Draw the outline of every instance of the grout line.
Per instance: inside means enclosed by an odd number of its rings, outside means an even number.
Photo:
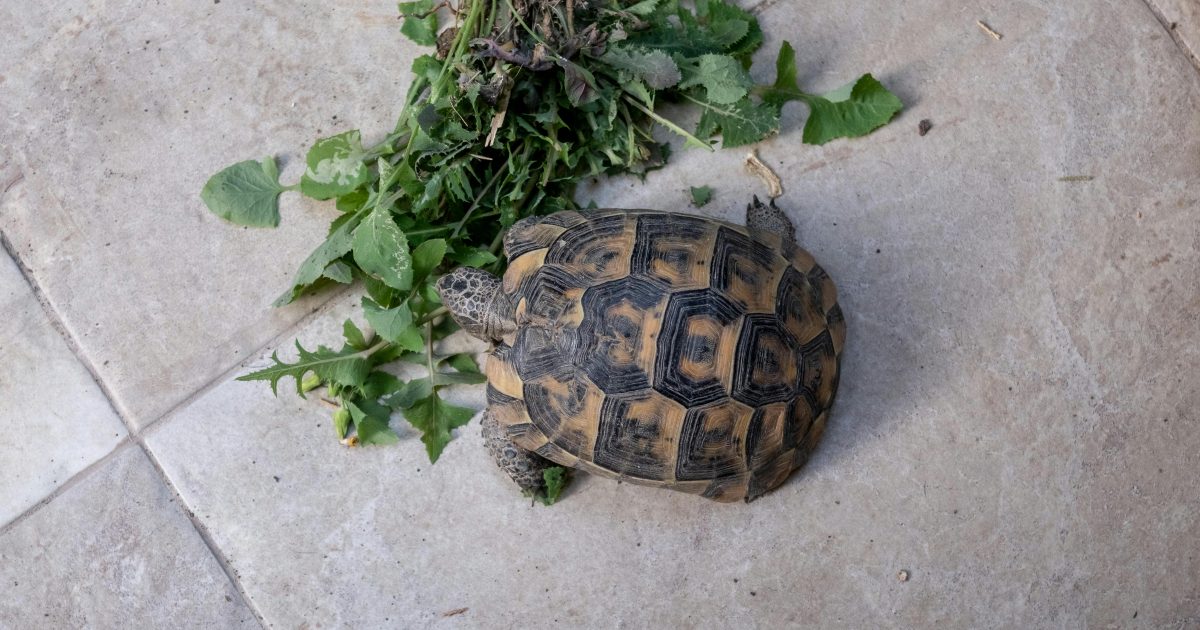
[[[55,488],[45,497],[8,522],[0,527],[0,537],[2,537],[61,495],[78,484],[93,471],[101,467],[112,459],[127,446],[135,442],[128,434],[116,442],[110,451],[76,473]]]
[[[240,360],[222,371],[154,419],[145,424],[135,433],[139,436],[144,435],[153,427],[191,404],[228,380],[243,369],[248,361],[253,361],[267,349],[279,346],[281,342],[289,337],[294,337],[297,332],[338,305],[338,299],[350,291],[350,287],[344,287],[337,291],[329,293],[326,300],[313,308],[295,322],[260,346],[250,351]]]
[[[1143,4],[1148,8],[1151,13],[1195,69],[1200,73],[1200,57],[1179,34],[1174,22],[1170,21],[1153,0],[1142,0]]]
[[[214,557],[248,609],[254,616],[263,630],[267,628],[264,615],[245,589],[236,571],[227,557],[212,537],[208,529],[200,520],[169,477],[154,453],[144,442],[142,438],[138,435],[136,442],[170,493],[179,500],[177,505],[182,508],[186,516],[210,553]]]
[[[261,628],[266,628],[264,617],[251,600],[225,555],[212,538],[206,527],[200,522],[163,469],[156,456],[144,442],[142,431],[137,431],[131,421],[114,402],[113,395],[67,328],[65,323],[51,305],[31,271],[17,253],[7,235],[0,231],[0,248],[14,261],[33,294],[41,306],[49,322],[60,335],[76,359],[87,370],[105,398],[113,412],[126,427],[127,436],[121,439],[111,451],[68,479],[45,498],[0,528],[0,535],[6,533],[74,486],[110,460],[128,444],[136,444],[149,460],[167,489],[179,500],[178,504],[211,554],[216,560],[246,606],[254,615]],[[323,309],[318,307],[313,314],[300,319],[301,323]],[[148,424],[144,429],[162,419],[165,415]],[[266,347],[255,349],[255,354],[259,353]],[[193,400],[192,395],[185,400]]]
[[[89,360],[67,327],[66,322],[61,318],[36,280],[32,271],[26,264],[4,232],[0,230],[0,249],[4,250],[17,266],[35,298],[38,302],[52,327],[58,332],[70,351],[89,374],[104,396],[113,412],[122,422],[131,436],[135,433],[133,425],[127,415],[115,402],[116,398],[96,370],[94,363]]]

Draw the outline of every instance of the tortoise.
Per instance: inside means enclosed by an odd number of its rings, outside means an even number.
[[[537,491],[546,467],[558,465],[628,482],[680,490],[724,502],[755,499],[783,482],[805,462],[823,432],[837,387],[846,327],[831,278],[796,241],[793,225],[773,201],[767,206],[756,198],[747,208],[746,227],[688,214],[647,210],[566,211],[518,220],[503,239],[508,265],[502,279],[476,268],[461,267],[439,279],[436,289],[452,317],[470,334],[492,343],[486,363],[488,405],[481,422],[486,445],[500,466],[526,491]]]

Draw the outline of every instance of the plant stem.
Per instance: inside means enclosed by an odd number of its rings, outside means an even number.
[[[503,166],[498,166],[497,171],[475,198],[464,214],[463,218],[458,222],[451,233],[450,238],[456,237],[471,217],[473,213],[479,206],[484,196],[500,178],[504,174],[504,170]]]
[[[439,317],[448,313],[449,312],[448,307],[442,306],[418,319],[416,323],[417,325],[428,324],[432,323],[432,321]]]
[[[689,145],[703,148],[711,152],[715,150],[712,146],[706,143],[673,122],[656,113],[642,104],[633,96],[627,93],[624,97],[627,102],[667,128],[685,138],[685,145]]]

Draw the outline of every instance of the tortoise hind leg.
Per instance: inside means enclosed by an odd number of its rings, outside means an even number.
[[[482,434],[487,448],[500,468],[525,492],[536,493],[544,487],[543,474],[545,470],[557,464],[532,452],[525,450],[509,439],[504,430],[493,416],[490,410],[486,410],[481,418]]]
[[[768,204],[763,204],[755,195],[752,202],[747,206],[746,215],[746,225],[749,229],[778,234],[784,237],[784,242],[795,242],[795,227],[785,213],[776,206],[772,198]]]

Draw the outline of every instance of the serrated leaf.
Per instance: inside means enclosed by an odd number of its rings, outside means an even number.
[[[661,50],[643,50],[635,48],[626,48],[613,45],[599,59],[612,67],[629,72],[645,81],[645,84],[655,89],[663,89],[671,87],[679,83],[682,77],[680,69],[674,60]]]
[[[700,85],[704,87],[707,95],[707,101],[718,104],[732,104],[746,96],[753,82],[741,64],[736,60],[726,55],[706,54],[682,66],[685,75],[679,85],[681,89]]]
[[[424,349],[424,340],[420,330],[413,323],[413,316],[407,302],[390,309],[385,309],[369,298],[363,297],[362,304],[367,321],[380,337],[405,349],[412,352],[418,352]]]
[[[763,39],[762,32],[757,20],[752,14],[737,6],[718,0],[702,0],[696,3],[697,10],[713,39],[722,45],[725,53],[743,61],[747,66],[751,55],[761,46]]]
[[[359,130],[352,130],[336,135],[318,140],[308,152],[306,158],[307,169],[301,179],[300,188],[303,194],[311,198],[322,200],[352,193],[369,179],[369,170],[364,161],[366,153],[361,143]]]
[[[900,100],[870,74],[865,74],[852,84],[848,96],[844,96],[841,89],[823,97],[811,96],[805,99],[811,110],[801,138],[805,143],[820,145],[837,138],[863,136],[887,123],[903,106]]]
[[[421,0],[413,2],[399,2],[399,9],[404,18],[400,31],[411,40],[419,45],[432,46],[436,44],[437,19],[435,14],[431,13],[433,6],[433,0]],[[424,17],[420,16],[429,13]]]
[[[712,198],[713,189],[708,186],[701,186],[699,187],[690,187],[692,202],[695,207],[701,207],[707,204]]]
[[[779,127],[779,110],[770,104],[752,102],[748,97],[730,105],[722,105],[710,103],[699,103],[704,109],[697,127],[696,136],[709,137],[720,131],[725,148],[754,143],[778,131]]]
[[[297,393],[303,397],[301,386],[305,374],[312,372],[317,374],[324,382],[344,386],[358,387],[362,385],[370,369],[370,365],[360,351],[348,346],[337,352],[320,345],[316,351],[308,351],[295,341],[300,358],[294,363],[286,363],[280,360],[277,352],[272,354],[273,365],[262,370],[239,376],[236,380],[243,381],[265,380],[269,382],[273,392],[277,395],[277,384],[283,377],[293,377],[297,386]]]
[[[350,402],[347,407],[354,421],[360,444],[384,445],[393,444],[399,441],[399,437],[390,427],[386,416],[382,417],[369,413],[362,408],[363,404]]]
[[[359,223],[359,215],[343,215],[349,217],[332,231],[325,241],[312,252],[301,265],[292,282],[293,286],[276,300],[274,305],[278,307],[292,302],[325,273],[330,264],[352,250],[352,233]]]
[[[431,239],[422,243],[412,251],[413,280],[420,282],[440,265],[445,255],[447,248],[447,242],[443,239]]]
[[[353,233],[353,252],[354,260],[362,270],[378,278],[391,288],[405,290],[411,288],[413,276],[412,264],[406,237],[397,225],[390,212],[378,208],[369,212]]]
[[[236,224],[255,227],[278,227],[280,220],[277,196],[286,189],[279,182],[278,169],[274,158],[269,156],[259,161],[249,160],[236,163],[213,175],[207,182],[201,192],[201,198],[211,212],[224,219]]]
[[[404,415],[413,426],[422,432],[421,438],[431,462],[436,462],[452,437],[451,431],[468,423],[475,413],[473,410],[449,404],[443,401],[436,391],[427,397],[420,399],[404,411]]]

